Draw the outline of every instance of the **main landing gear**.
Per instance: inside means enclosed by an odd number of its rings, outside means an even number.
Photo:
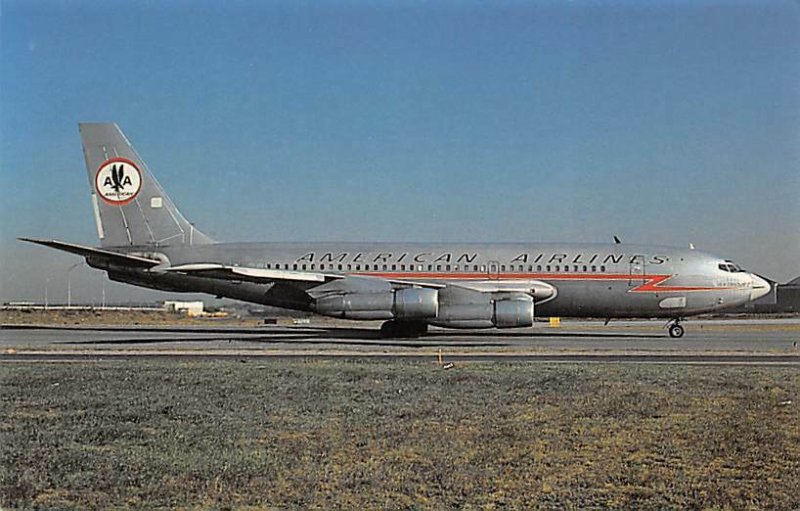
[[[676,318],[670,322],[667,326],[669,334],[671,338],[681,338],[685,333],[684,329],[680,324],[680,318]]]
[[[384,323],[381,327],[380,331],[383,338],[415,338],[427,333],[428,327],[427,323],[391,320]]]

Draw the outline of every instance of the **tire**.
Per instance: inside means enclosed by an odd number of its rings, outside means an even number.
[[[397,337],[397,324],[393,321],[386,321],[381,325],[380,332],[382,338],[392,338]]]
[[[669,327],[669,334],[671,338],[681,338],[684,334],[684,329],[681,325],[675,324],[674,324]]]

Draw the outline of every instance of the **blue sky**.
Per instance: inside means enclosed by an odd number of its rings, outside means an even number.
[[[15,242],[16,236],[33,235],[95,245],[96,241],[76,123],[80,121],[117,121],[186,216],[214,237],[226,240],[608,241],[614,233],[631,242],[695,246],[728,257],[781,282],[800,274],[800,6],[794,2],[229,2],[1,1],[0,12],[0,299],[41,299],[43,281],[51,277],[53,292],[64,295],[62,274],[76,259]],[[99,276],[80,268],[74,273],[76,297],[90,301],[97,293]],[[108,291],[113,298],[154,296],[114,284]]]

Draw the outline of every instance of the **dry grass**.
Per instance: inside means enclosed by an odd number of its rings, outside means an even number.
[[[122,326],[140,325],[157,326],[257,326],[264,323],[257,318],[249,319],[239,319],[234,317],[218,318],[191,317],[183,314],[158,310],[132,311],[42,310],[24,309],[22,310],[6,310],[0,311],[0,324],[11,325],[83,326],[115,325]]]
[[[603,508],[790,509],[800,507],[800,375],[795,368],[775,368],[475,363],[444,371],[426,363],[359,361],[186,361],[150,361],[60,364],[4,363],[0,367],[0,505],[16,507],[238,507],[439,509],[444,508]]]

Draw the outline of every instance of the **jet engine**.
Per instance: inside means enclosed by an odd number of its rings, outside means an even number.
[[[464,303],[442,304],[439,309],[439,314],[429,322],[434,325],[445,327],[470,329],[475,328],[503,328],[526,327],[532,326],[534,321],[534,302],[530,296],[516,294],[506,298],[492,299],[478,303]]]
[[[438,290],[426,288],[406,288],[397,290],[369,292],[339,293],[317,298],[314,304],[315,312],[325,315],[349,319],[380,320],[393,319],[410,320],[427,319],[436,317],[439,311],[439,303]]]

